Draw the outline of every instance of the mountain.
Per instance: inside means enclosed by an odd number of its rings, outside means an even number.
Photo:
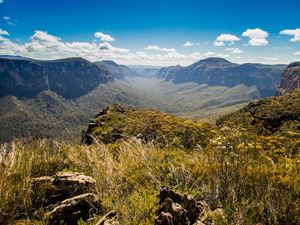
[[[68,99],[72,99],[83,95],[89,92],[100,84],[107,83],[114,80],[111,74],[107,69],[101,68],[88,61],[81,58],[72,58],[56,60],[42,61],[27,59],[0,58],[0,96],[12,95],[19,97],[33,97],[42,91],[46,90],[54,92]]]
[[[99,62],[94,62],[95,65],[100,66],[105,66],[113,75],[116,79],[124,79],[124,77],[130,77],[141,76],[136,72],[134,71],[130,68],[124,65],[120,65],[114,62],[115,61],[108,60],[104,60]]]
[[[300,88],[300,62],[295,62],[290,64],[289,64],[287,68],[284,71],[282,76],[281,81],[278,92],[282,94],[287,92],[291,92],[295,90]]]
[[[143,77],[148,78],[156,76],[156,75],[161,68],[162,67],[156,66],[139,65],[129,65],[131,66],[127,66],[129,67],[134,71],[141,75]]]
[[[194,82],[201,84],[206,84],[210,86],[222,86],[233,87],[239,84],[244,84],[248,86],[256,85],[262,97],[274,95],[279,84],[280,83],[281,75],[286,65],[274,65],[254,64],[248,63],[239,65],[222,58],[206,58],[208,59],[201,60],[187,67],[175,66],[167,67],[160,69],[157,75],[160,78],[162,78],[166,81],[171,81],[175,83]]]
[[[21,60],[33,60],[33,59],[17,55],[0,55],[0,58],[6,59]]]

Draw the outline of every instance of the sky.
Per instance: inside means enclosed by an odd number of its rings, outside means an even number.
[[[196,0],[57,0],[0,0],[0,55],[19,55],[39,59],[54,59],[70,57],[82,57],[91,61],[112,60],[122,64],[133,65],[156,65],[161,66],[178,65],[187,65],[208,57],[222,57],[236,63],[253,62],[271,64],[287,64],[293,61],[300,61],[300,0],[212,0],[206,1]]]

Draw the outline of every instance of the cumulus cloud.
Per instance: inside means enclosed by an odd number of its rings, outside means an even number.
[[[135,63],[140,63],[154,65],[166,65],[178,64],[187,65],[203,57],[200,53],[186,54],[182,54],[178,52],[173,48],[163,48],[151,47],[149,48],[157,50],[153,52],[144,52],[142,51],[132,52],[128,49],[115,47],[110,42],[103,42],[99,43],[91,41],[92,42],[82,42],[78,41],[74,42],[65,42],[60,38],[45,31],[36,30],[28,42],[22,44],[14,43],[13,41],[0,35],[0,54],[19,55],[39,59],[46,59],[44,60],[72,57],[82,57],[91,61],[97,61],[105,59],[115,60],[120,63],[130,64]],[[1,30],[2,35],[8,35],[9,33],[3,30]]]
[[[0,28],[0,35],[9,35],[9,33],[7,31]]]
[[[217,57],[226,58],[231,56],[228,54],[217,53],[215,52],[209,51],[205,53],[202,55],[206,58],[211,57]]]
[[[182,47],[189,47],[194,46],[194,43],[193,43],[189,41],[188,41],[182,45],[184,46]]]
[[[162,48],[157,45],[149,45],[143,49],[148,50],[152,50],[166,52],[176,52],[176,49],[172,48]]]
[[[293,54],[295,55],[300,55],[300,51],[298,51]]]
[[[232,44],[236,41],[239,41],[240,39],[240,38],[234,35],[230,34],[223,34],[219,35],[216,39],[214,43],[215,46],[223,46],[227,43]]]
[[[294,37],[289,40],[292,42],[300,42],[300,29],[298,28],[296,29],[288,29],[280,31],[280,34],[285,35],[289,35]]]
[[[244,52],[238,48],[226,48],[225,50],[230,52],[230,54],[239,54]]]
[[[254,46],[263,46],[268,44],[268,39],[267,41],[268,34],[267,32],[258,28],[254,28],[256,29],[248,29],[242,33],[242,36],[247,37],[250,39],[248,42],[249,45]]]
[[[116,40],[111,36],[107,34],[105,34],[101,32],[96,32],[94,35],[95,37],[100,39],[101,41],[108,42],[112,42]]]

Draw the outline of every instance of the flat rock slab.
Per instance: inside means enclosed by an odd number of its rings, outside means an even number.
[[[96,193],[96,181],[92,177],[84,175],[85,174],[74,172],[59,172],[53,176],[45,176],[31,179],[33,193],[32,196],[33,204],[36,208],[45,207],[52,205],[69,198],[86,193]]]

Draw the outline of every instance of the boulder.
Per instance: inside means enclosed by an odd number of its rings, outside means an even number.
[[[192,196],[188,195],[182,195],[168,188],[164,188],[160,191],[159,200],[160,207],[157,212],[157,216],[155,220],[155,225],[175,225],[177,224],[184,225],[196,224],[202,210],[199,204]]]
[[[90,193],[86,193],[86,194],[79,195],[75,197],[64,200],[49,213],[49,224],[54,225],[64,224],[68,225],[72,225],[77,224],[78,220],[82,219],[82,220],[86,221],[87,220],[95,213],[99,212],[101,209],[101,203],[100,201],[95,194]]]
[[[31,179],[32,189],[32,194],[33,206],[36,208],[43,207],[47,207],[69,198],[86,193],[95,193],[96,189],[96,181],[91,177],[85,175],[81,173],[71,172],[59,172],[53,176],[45,176]]]

